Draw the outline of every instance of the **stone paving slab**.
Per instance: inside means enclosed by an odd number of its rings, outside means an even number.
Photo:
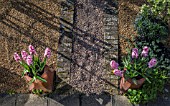
[[[65,95],[53,95],[53,97],[43,97],[32,94],[20,94],[10,95],[6,94],[4,95],[0,94],[0,106],[169,106],[170,102],[170,99],[165,99],[159,98],[155,101],[142,105],[143,104],[138,104],[134,105],[130,103],[129,103],[128,99],[124,96],[118,95],[110,95],[107,93],[103,93],[99,95],[94,94],[88,95],[89,96],[82,94],[77,94],[69,96]]]
[[[48,106],[64,106],[64,105],[60,103],[55,101],[55,100],[49,98],[46,100],[48,100],[47,104],[48,102]]]
[[[65,106],[80,106],[80,101],[79,94],[65,95],[60,95],[54,94],[52,95],[51,95],[48,97],[52,99],[51,100],[59,101],[57,102]]]
[[[16,100],[16,95],[3,95],[5,96],[0,96],[0,106],[15,106]]]
[[[30,94],[31,95],[25,94],[20,94],[22,95],[17,95],[16,106],[23,106],[24,103],[24,106],[47,106],[47,99],[46,99],[42,97],[40,97],[36,95]]]
[[[88,96],[84,95],[81,96],[81,106],[112,106],[112,96],[108,94],[104,93],[99,95],[93,94]]]

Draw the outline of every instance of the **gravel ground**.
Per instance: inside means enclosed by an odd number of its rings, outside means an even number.
[[[104,58],[102,54],[101,54],[103,49],[102,48],[101,42],[98,40],[103,40],[104,36],[103,27],[104,26],[103,21],[103,5],[104,3],[100,0],[77,0],[76,12],[75,27],[74,29],[76,33],[74,35],[73,52],[72,58],[74,61],[71,67],[71,82],[70,80],[71,85],[81,91],[87,93],[100,93],[104,88],[104,83],[105,82],[100,79],[105,73],[103,69]]]
[[[20,53],[21,50],[28,50],[28,46],[31,44],[35,47],[37,51],[40,56],[43,56],[46,47],[50,47],[52,50],[52,56],[47,62],[47,64],[52,66],[56,69],[56,62],[57,54],[56,54],[58,43],[58,38],[59,32],[58,34],[59,21],[57,17],[59,17],[60,13],[60,9],[59,5],[56,1],[56,0],[51,1],[45,0],[11,0],[12,1],[4,0],[0,0],[0,54],[1,52],[0,61],[0,93],[4,92],[8,92],[27,93],[26,83],[22,77],[21,79],[21,73],[23,69],[18,63],[14,61],[13,56],[14,52],[16,52]]]

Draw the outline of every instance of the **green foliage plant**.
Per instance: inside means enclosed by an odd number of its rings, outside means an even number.
[[[170,19],[170,0],[147,0],[147,1],[149,4],[148,5],[150,8],[153,14],[158,17],[161,17],[161,19],[166,20]]]
[[[128,91],[123,95],[127,96],[127,97],[132,104],[138,104],[142,103],[143,104],[156,99],[159,94],[160,93],[161,93],[163,89],[167,79],[168,79],[167,75],[167,71],[170,69],[169,64],[170,61],[165,58],[164,56],[160,56],[158,53],[162,51],[163,54],[163,51],[158,47],[160,46],[156,46],[156,44],[161,42],[154,43],[154,42],[149,43],[144,41],[145,42],[137,42],[137,43],[134,48],[140,48],[144,47],[143,50],[142,49],[138,49],[138,53],[137,51],[134,56],[133,51],[129,51],[129,54],[131,54],[127,56],[123,59],[122,64],[122,69],[120,66],[118,71],[118,69],[114,69],[113,71],[115,75],[122,77],[124,77],[127,81],[129,78],[132,79],[133,83],[137,85],[137,80],[141,78],[145,78],[146,80],[143,84],[139,89],[128,89]],[[149,65],[150,61],[148,61],[153,59],[153,57],[157,59],[157,63],[156,63],[150,67]],[[114,68],[118,68],[118,65],[114,62],[112,61],[111,63],[111,67]],[[145,47],[149,47],[149,51],[144,53],[148,55],[141,55],[145,52],[143,52],[144,48],[147,48]],[[123,69],[123,71],[120,70]],[[145,46],[142,45],[147,45]]]
[[[168,80],[168,74],[170,70],[170,58],[168,50],[164,47],[163,42],[164,39],[167,38],[168,34],[168,26],[167,21],[169,20],[170,16],[170,0],[148,0],[148,5],[144,4],[141,9],[141,10],[138,14],[135,21],[135,28],[137,32],[139,35],[134,39],[135,45],[136,48],[140,48],[144,45],[150,47],[150,52],[149,56],[152,57],[156,57],[158,61],[157,62],[156,68],[152,69],[152,70],[148,77],[150,81],[145,81],[141,88],[137,89],[128,89],[128,90],[125,94],[128,98],[131,103],[136,104],[142,103],[146,103],[150,101],[154,101],[163,90],[165,84]]]
[[[150,56],[157,57],[158,61],[159,60],[157,64],[157,68],[154,68],[150,74],[150,79],[149,79],[151,83],[150,84],[147,80],[140,89],[129,89],[125,94],[128,98],[131,103],[136,104],[143,103],[143,104],[148,102],[150,101],[154,101],[163,90],[165,84],[168,80],[168,72],[170,69],[170,58],[168,56],[167,50],[159,40],[149,40],[147,41],[146,39],[139,37],[141,38],[136,38],[136,46],[139,48],[143,46],[144,45],[149,46],[151,50],[150,51]]]
[[[39,89],[36,89],[32,90],[32,93],[38,95],[39,95],[43,94],[43,90]]]
[[[21,51],[21,58],[19,54],[15,53],[14,54],[14,58],[16,61],[20,63],[20,65],[24,67],[24,69],[22,73],[22,78],[25,75],[27,75],[32,78],[29,82],[29,84],[30,84],[37,80],[37,79],[43,82],[48,82],[43,78],[40,76],[43,74],[43,70],[46,64],[47,57],[48,59],[51,55],[51,52],[49,48],[46,48],[44,55],[44,59],[40,59],[40,58],[37,54],[33,46],[31,45],[29,45],[29,55],[26,51],[22,50],[24,51]]]
[[[141,10],[137,16],[135,20],[135,25],[134,23],[135,28],[137,31],[137,32],[139,35],[148,39],[152,39],[153,40],[158,39],[162,39],[162,40],[166,38],[167,38],[168,34],[168,26],[167,22],[162,19],[160,18],[162,17],[156,16],[155,16],[151,9],[148,5],[143,5],[141,9]]]

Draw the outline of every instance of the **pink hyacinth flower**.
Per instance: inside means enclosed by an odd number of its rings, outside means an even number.
[[[150,68],[151,68],[156,65],[157,61],[155,58],[153,58],[149,61],[148,66]]]
[[[132,58],[138,58],[138,49],[137,48],[133,48],[132,51]]]
[[[17,62],[21,60],[20,56],[16,53],[14,53],[14,58]]]
[[[116,69],[115,70],[114,68],[113,73],[117,76],[123,77],[123,71]]]
[[[48,48],[45,49],[44,57],[50,58],[51,54],[51,50]]]
[[[28,54],[26,51],[21,51],[21,55],[24,61],[25,60],[26,61]]]
[[[147,57],[148,56],[149,48],[146,46],[145,45],[141,54],[142,56]]]
[[[33,63],[32,55],[28,55],[26,61],[29,66]]]
[[[35,48],[31,45],[29,45],[29,51],[31,55],[37,54],[36,53]]]
[[[110,62],[111,69],[112,68],[113,69],[117,69],[119,65],[118,63],[113,60]]]

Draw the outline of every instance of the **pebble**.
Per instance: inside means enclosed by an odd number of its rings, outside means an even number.
[[[165,88],[165,90],[164,88],[165,92],[167,92],[168,94],[169,90]]]
[[[164,97],[165,100],[168,100],[168,97]]]

